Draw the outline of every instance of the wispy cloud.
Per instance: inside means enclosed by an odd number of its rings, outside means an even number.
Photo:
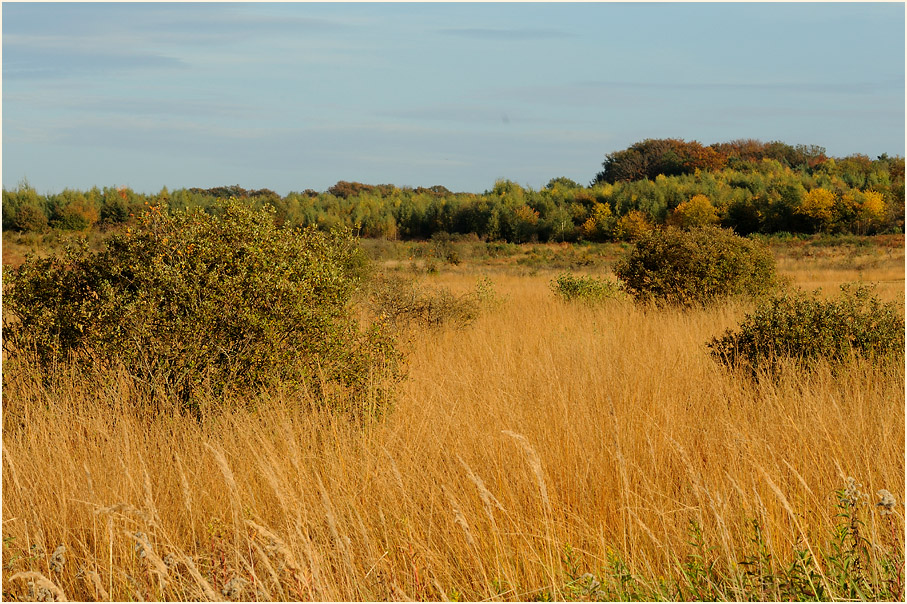
[[[412,120],[448,122],[464,124],[491,124],[530,123],[545,122],[550,121],[520,114],[504,108],[464,104],[438,104],[436,105],[395,109],[375,112],[376,117]]]
[[[441,34],[471,39],[497,41],[529,41],[562,38],[570,37],[569,33],[557,29],[515,28],[447,28],[438,30]]]
[[[143,69],[187,69],[189,64],[178,58],[157,53],[131,50],[113,49],[107,51],[76,48],[63,48],[50,46],[39,48],[36,45],[13,41],[4,41],[3,78],[16,80],[23,79],[47,79],[74,78],[90,75],[108,74]]]
[[[103,97],[77,99],[67,103],[56,103],[58,107],[98,114],[109,115],[119,114],[133,116],[178,116],[212,118],[227,117],[237,119],[243,119],[259,108],[250,104],[231,103],[212,99],[154,99]]]
[[[14,3],[4,6],[4,36],[63,36],[71,40],[125,37],[139,43],[159,41],[178,42],[188,44],[209,43],[213,41],[226,42],[257,35],[331,33],[348,27],[347,22],[337,19],[328,19],[291,14],[279,6],[263,4],[115,3],[62,3],[49,6],[24,3]],[[15,23],[15,30],[9,29],[8,23]]]
[[[727,91],[780,92],[834,94],[873,94],[881,91],[904,90],[904,77],[899,80],[851,82],[818,83],[802,82],[765,82],[741,83],[719,82],[686,82],[682,83],[617,81],[597,80],[579,82],[578,86],[606,89],[651,90],[668,91]]]

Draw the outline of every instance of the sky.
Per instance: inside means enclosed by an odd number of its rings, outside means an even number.
[[[2,185],[9,190],[26,181],[40,193],[125,185],[137,191],[232,185],[280,192],[326,189],[341,180],[412,187],[442,185],[455,191],[483,192],[503,178],[537,189],[561,175],[587,185],[608,154],[647,138],[680,138],[708,144],[744,138],[823,146],[831,156],[905,154],[905,4],[899,3],[149,3],[2,3]]]

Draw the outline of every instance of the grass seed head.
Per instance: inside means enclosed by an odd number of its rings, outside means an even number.
[[[876,505],[879,509],[880,515],[888,515],[892,514],[896,501],[892,493],[885,489],[881,489],[876,493],[880,500]]]
[[[62,571],[66,561],[65,556],[66,549],[65,545],[61,545],[56,548],[50,558],[49,567],[51,571],[57,573]]]
[[[229,600],[236,600],[240,598],[246,589],[249,583],[246,579],[238,576],[233,576],[222,588],[221,592],[224,597]]]

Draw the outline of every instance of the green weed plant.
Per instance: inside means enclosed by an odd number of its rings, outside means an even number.
[[[562,273],[550,282],[550,286],[555,295],[566,302],[581,302],[589,304],[595,304],[618,297],[622,294],[618,283],[606,279],[583,275],[575,275],[568,273]]]

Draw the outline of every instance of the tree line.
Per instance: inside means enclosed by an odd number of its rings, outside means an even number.
[[[174,211],[196,207],[216,212],[218,199],[237,198],[255,207],[272,206],[279,224],[350,227],[365,237],[395,239],[426,239],[437,233],[474,234],[482,239],[515,242],[632,240],[657,225],[671,224],[684,228],[713,224],[734,229],[738,234],[765,233],[902,233],[904,229],[904,158],[882,155],[874,159],[858,154],[837,158],[827,156],[823,147],[743,140],[709,145],[675,139],[648,139],[606,156],[601,170],[587,186],[564,177],[553,178],[539,191],[504,179],[482,194],[451,191],[442,186],[412,188],[341,181],[321,193],[310,189],[281,196],[268,189],[249,190],[239,187],[164,189],[155,194],[140,193],[124,187],[95,187],[86,191],[66,189],[59,193],[40,195],[25,181],[14,190],[3,190],[3,230],[40,232],[50,228],[77,230],[112,227],[133,221],[148,205],[163,205]]]

